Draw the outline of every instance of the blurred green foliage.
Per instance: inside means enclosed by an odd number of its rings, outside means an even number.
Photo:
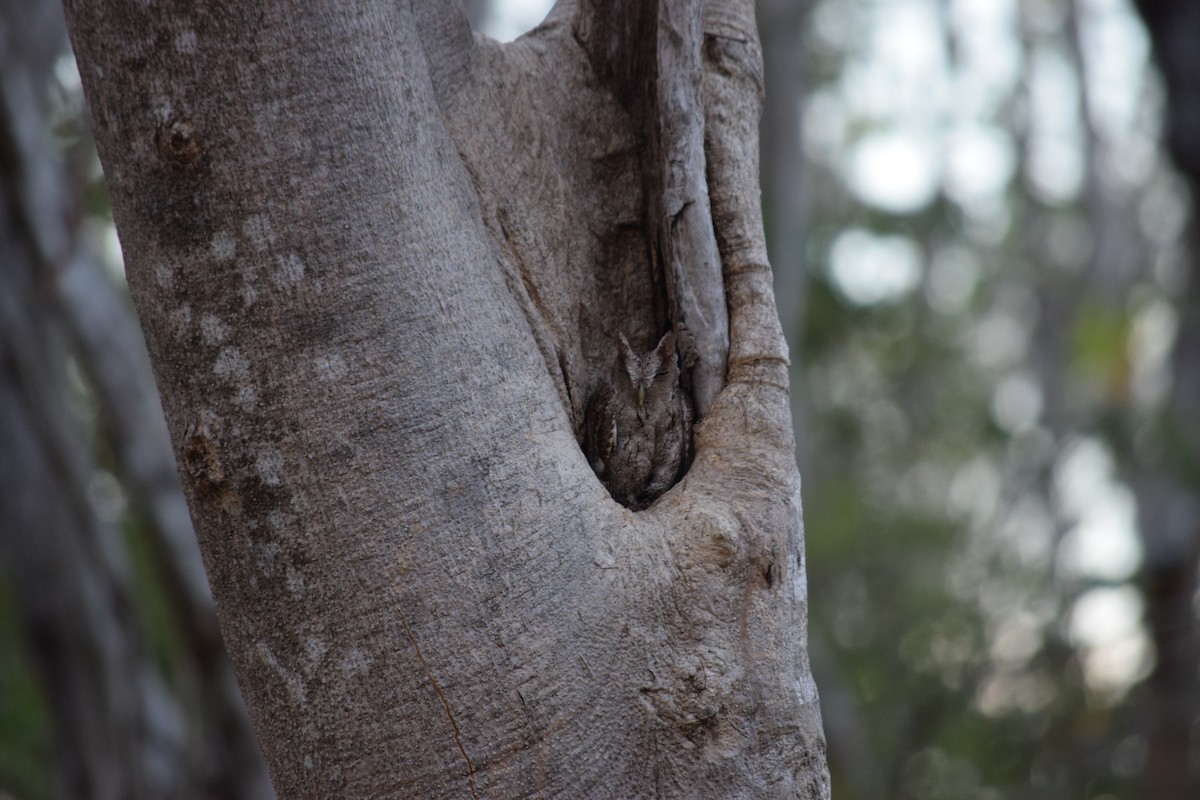
[[[802,327],[789,330],[799,404],[810,593],[810,639],[829,741],[835,797],[862,798],[1137,798],[1147,747],[1142,704],[1154,650],[1139,604],[1142,545],[1127,479],[1144,473],[1154,436],[1134,434],[1163,413],[1180,292],[1178,257],[1183,229],[1146,212],[1188,214],[1158,137],[1160,91],[1138,19],[1129,3],[823,0],[811,3],[797,40],[807,56],[803,129],[808,217],[785,221],[767,207],[768,237],[793,224],[806,230],[804,263],[775,263],[776,270],[803,270],[806,290]],[[1118,54],[1100,41],[1125,43]]]
[[[46,767],[53,762],[51,718],[49,710],[36,682],[26,649],[14,598],[6,582],[0,579],[0,790],[24,800],[44,800],[53,796],[53,775]]]

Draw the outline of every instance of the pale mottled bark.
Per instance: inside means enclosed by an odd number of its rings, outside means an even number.
[[[696,432],[696,460],[681,484],[637,515],[611,501],[578,448],[583,403],[609,367],[618,332],[647,336],[661,320],[646,230],[661,230],[653,197],[672,179],[642,154],[649,102],[624,106],[597,73],[579,8],[563,3],[540,30],[507,47],[465,35],[465,20],[444,7],[402,3],[299,3],[285,8],[233,5],[211,13],[167,1],[148,16],[133,3],[66,3],[137,302],[224,632],[278,792],[284,797],[827,797],[820,717],[805,650],[806,595],[799,493],[788,407],[786,351],[775,310],[758,206],[756,128],[761,101],[761,65],[750,2],[715,5],[704,14],[704,42],[691,42],[704,116],[704,176],[686,175],[719,249],[730,341],[726,382]],[[672,20],[698,12],[664,3]]]

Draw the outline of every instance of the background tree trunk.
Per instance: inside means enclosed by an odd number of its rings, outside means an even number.
[[[276,789],[283,796],[828,797],[818,700],[807,664],[803,541],[783,345],[762,238],[756,148],[762,72],[751,3],[661,3],[636,25],[613,25],[600,3],[561,3],[537,33],[507,47],[473,39],[461,11],[444,3],[302,3],[283,8],[234,5],[209,14],[183,2],[160,3],[149,16],[135,3],[66,3],[128,269],[222,626]],[[644,346],[670,318],[700,341],[729,340],[728,362],[696,344],[691,379],[700,400],[713,373],[726,379],[695,431],[696,459],[682,483],[637,515],[610,500],[578,447],[584,403],[610,369],[618,333]],[[639,71],[614,82],[618,53],[642,53]],[[729,328],[706,311],[723,294]],[[713,242],[720,262],[691,260]]]
[[[1166,91],[1165,130],[1168,149],[1191,189],[1192,207],[1188,283],[1180,314],[1173,356],[1173,381],[1160,433],[1166,457],[1145,466],[1139,485],[1139,510],[1146,556],[1145,580],[1146,617],[1156,648],[1156,662],[1148,682],[1148,701],[1144,714],[1148,748],[1143,777],[1146,796],[1183,799],[1200,796],[1200,763],[1197,759],[1197,721],[1200,717],[1200,687],[1196,686],[1200,662],[1200,634],[1195,603],[1200,542],[1200,308],[1200,227],[1193,209],[1200,195],[1200,49],[1200,6],[1186,0],[1136,0],[1151,38],[1154,57],[1161,71]]]
[[[463,7],[470,23],[474,29],[478,29],[484,22],[491,11],[491,4],[490,0],[464,0]]]
[[[141,338],[123,297],[86,240],[85,185],[92,154],[69,107],[53,110],[55,63],[68,46],[60,7],[29,0],[9,0],[0,6],[6,41],[0,51],[0,269],[0,567],[12,585],[33,667],[53,718],[55,753],[42,767],[58,784],[50,788],[65,798],[264,798],[273,796],[220,637]],[[161,668],[136,605],[137,580],[113,472],[118,474],[166,589],[166,615],[175,627],[169,677]],[[100,421],[87,431],[78,409],[93,404]],[[70,147],[49,135],[56,128],[76,143]]]
[[[807,179],[801,123],[807,84],[804,72],[804,50],[802,35],[809,5],[805,0],[757,0],[757,10],[762,38],[766,99],[760,137],[763,166],[761,177],[771,260],[774,268],[776,293],[782,325],[794,358],[798,352],[803,333],[807,298],[808,266],[805,250],[811,213],[810,183]],[[793,369],[792,415],[799,445],[797,455],[802,474],[807,474],[808,453],[804,434],[806,415],[803,403],[804,391],[795,384],[804,373]]]

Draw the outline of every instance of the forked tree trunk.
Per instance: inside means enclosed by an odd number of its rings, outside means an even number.
[[[138,307],[225,637],[280,797],[828,797],[818,700],[807,663],[803,541],[783,345],[762,238],[756,151],[762,75],[751,2],[561,3],[538,31],[507,47],[473,38],[460,11],[447,2],[299,2],[288,5],[67,1],[67,13]],[[611,501],[578,446],[584,403],[609,370],[620,332],[644,345],[667,325],[675,326],[698,410],[694,463],[680,484],[638,514]]]

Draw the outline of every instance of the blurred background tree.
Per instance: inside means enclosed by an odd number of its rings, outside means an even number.
[[[1197,64],[1167,62],[1200,58],[1200,8],[1186,2],[1143,3],[1153,36],[1124,0],[893,0],[889,2],[814,2],[804,7],[796,39],[805,90],[797,119],[806,202],[787,205],[770,194],[771,162],[764,162],[769,238],[803,236],[803,252],[773,257],[781,289],[794,270],[807,276],[808,297],[791,328],[806,416],[801,444],[813,603],[811,632],[836,790],[840,798],[1200,798],[1196,693],[1200,670],[1196,642],[1197,478],[1200,353],[1192,284],[1188,147],[1200,146]],[[783,36],[764,35],[764,47],[781,46]],[[768,104],[780,85],[767,73]]]
[[[121,278],[116,243],[96,156],[87,133],[78,76],[69,53],[61,6],[45,0],[2,0],[0,9],[0,406],[0,798],[270,798],[273,794],[223,647],[139,329]]]
[[[792,343],[794,400],[807,521],[812,643],[837,798],[1174,800],[1200,797],[1200,670],[1196,570],[1200,546],[1200,303],[1191,197],[1200,177],[1200,5],[1188,0],[833,0],[759,0],[768,99],[763,124],[763,190],[781,313]],[[0,4],[0,168],[3,172],[0,309],[0,797],[269,797],[214,626],[135,325],[120,285],[119,260],[55,1],[3,0]],[[542,18],[546,0],[473,0],[468,6],[482,31],[510,39]]]

